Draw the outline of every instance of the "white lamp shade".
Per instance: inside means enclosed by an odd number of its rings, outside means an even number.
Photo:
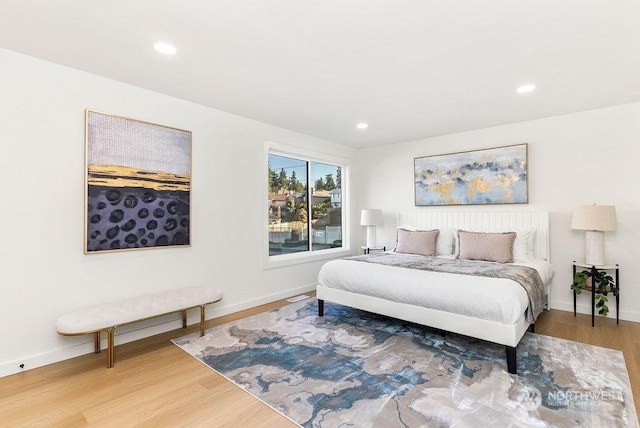
[[[363,209],[361,212],[361,217],[360,224],[363,226],[383,226],[383,220],[382,211],[379,209]]]
[[[587,206],[581,206],[576,208],[573,213],[571,225],[571,229],[577,230],[600,231],[612,231],[617,229],[616,211],[614,206],[607,206],[589,205]]]

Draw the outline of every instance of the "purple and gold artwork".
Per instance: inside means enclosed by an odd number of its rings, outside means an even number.
[[[85,253],[119,250],[190,245],[191,132],[187,131],[87,110],[86,115],[86,172]]]
[[[516,145],[480,150],[415,158],[414,165],[415,206],[468,205],[485,204],[515,204],[528,202],[527,143]]]

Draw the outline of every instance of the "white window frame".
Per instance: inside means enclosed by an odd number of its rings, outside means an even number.
[[[342,216],[342,247],[314,251],[310,250],[287,254],[282,254],[273,256],[269,256],[269,220],[266,211],[263,216],[263,234],[264,244],[263,249],[265,269],[275,268],[347,256],[351,255],[349,217],[350,208],[349,187],[349,160],[340,157],[273,142],[266,141],[264,147],[263,177],[264,199],[268,199],[269,193],[268,176],[269,154],[299,159],[309,162],[314,162],[339,166],[341,170]],[[308,215],[311,216],[311,207],[309,206]],[[307,183],[308,190],[313,184]],[[312,233],[310,227],[308,233]]]

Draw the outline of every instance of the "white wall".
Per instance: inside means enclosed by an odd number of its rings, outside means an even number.
[[[224,300],[207,310],[210,318],[313,289],[322,261],[268,270],[263,269],[263,243],[265,216],[264,140],[353,159],[356,150],[335,144],[22,55],[0,49],[0,134],[2,149],[0,160],[1,217],[0,346],[0,376],[17,372],[22,362],[27,369],[92,351],[91,336],[63,337],[56,334],[55,321],[63,313],[84,306],[146,293],[196,284],[213,284],[223,289]],[[84,112],[86,108],[193,131],[191,247],[83,255],[84,175]],[[116,341],[120,343],[179,327],[179,315],[174,315],[122,328]]]
[[[385,226],[379,230],[378,242],[392,248],[395,242],[396,214],[401,211],[438,209],[497,210],[501,209],[550,211],[551,233],[551,261],[556,269],[550,299],[551,307],[573,311],[572,293],[569,288],[571,281],[571,262],[584,257],[584,232],[569,230],[573,207],[595,203],[617,206],[618,230],[605,235],[607,261],[620,264],[621,318],[640,322],[640,208],[638,164],[640,160],[640,102],[613,107],[526,122],[363,150],[359,153],[361,174],[355,185],[359,192],[358,207],[382,208],[385,218]],[[510,145],[527,141],[529,148],[529,204],[517,205],[453,207],[414,207],[413,164],[415,157]],[[579,312],[590,313],[590,301],[587,296],[579,296]],[[609,303],[610,317],[615,316],[615,304],[613,300]]]

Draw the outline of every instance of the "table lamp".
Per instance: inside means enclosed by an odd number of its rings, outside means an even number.
[[[614,206],[595,205],[581,206],[576,208],[573,213],[571,225],[571,229],[576,230],[585,230],[585,263],[591,265],[605,265],[604,246],[604,231],[612,231],[617,229],[616,212]]]
[[[383,226],[383,220],[382,211],[379,209],[363,209],[361,212],[361,219],[360,224],[363,226],[367,226],[367,248],[377,248],[376,237],[376,226]]]

